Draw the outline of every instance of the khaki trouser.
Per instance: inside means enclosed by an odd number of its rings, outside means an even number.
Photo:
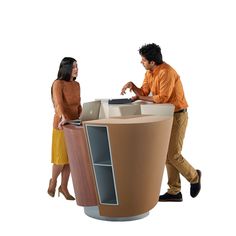
[[[195,169],[185,160],[181,154],[183,142],[187,125],[188,119],[188,114],[187,112],[183,112],[181,113],[175,113],[174,116],[171,134],[168,152],[167,157],[166,165],[168,177],[168,183],[169,187],[168,192],[170,194],[176,194],[180,192],[181,188],[181,184],[180,177],[179,173],[185,177],[190,183],[196,183],[198,180],[198,175]]]

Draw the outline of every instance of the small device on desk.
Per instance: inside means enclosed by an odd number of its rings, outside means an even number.
[[[91,101],[93,102],[88,102],[83,104],[83,107],[81,115],[79,119],[72,120],[68,120],[67,123],[68,124],[76,125],[78,126],[82,125],[83,120],[84,121],[95,120],[99,118],[100,107],[101,105],[101,101]]]
[[[101,105],[101,101],[91,101],[93,102],[88,102],[83,104],[83,107],[82,112],[80,118],[80,119],[83,123],[83,121],[95,120],[99,118],[99,114]]]
[[[82,125],[82,123],[80,119],[77,119],[73,120],[67,120],[65,124],[69,124],[78,126]]]
[[[108,104],[127,104],[132,103],[132,99],[130,98],[124,98],[120,99],[110,99],[108,100]]]

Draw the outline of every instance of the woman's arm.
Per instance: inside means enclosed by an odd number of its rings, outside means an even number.
[[[62,83],[60,81],[56,80],[53,84],[53,87],[52,92],[53,90],[52,96],[55,109],[56,114],[60,117],[60,121],[57,128],[62,129],[62,124],[63,126],[66,121],[66,117],[63,102],[63,90]]]

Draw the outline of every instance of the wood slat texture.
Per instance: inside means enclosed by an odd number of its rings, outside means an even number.
[[[81,206],[94,206],[98,205],[98,199],[96,191],[95,182],[92,166],[89,155],[87,142],[86,140],[83,126],[79,126],[66,125],[64,128],[65,139],[66,143],[71,172],[72,180],[74,188],[76,200],[77,204]]]

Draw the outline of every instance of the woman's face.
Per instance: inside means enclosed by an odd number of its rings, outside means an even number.
[[[73,78],[77,77],[78,73],[78,71],[77,62],[73,62],[72,71],[71,76],[71,80],[73,80]]]

